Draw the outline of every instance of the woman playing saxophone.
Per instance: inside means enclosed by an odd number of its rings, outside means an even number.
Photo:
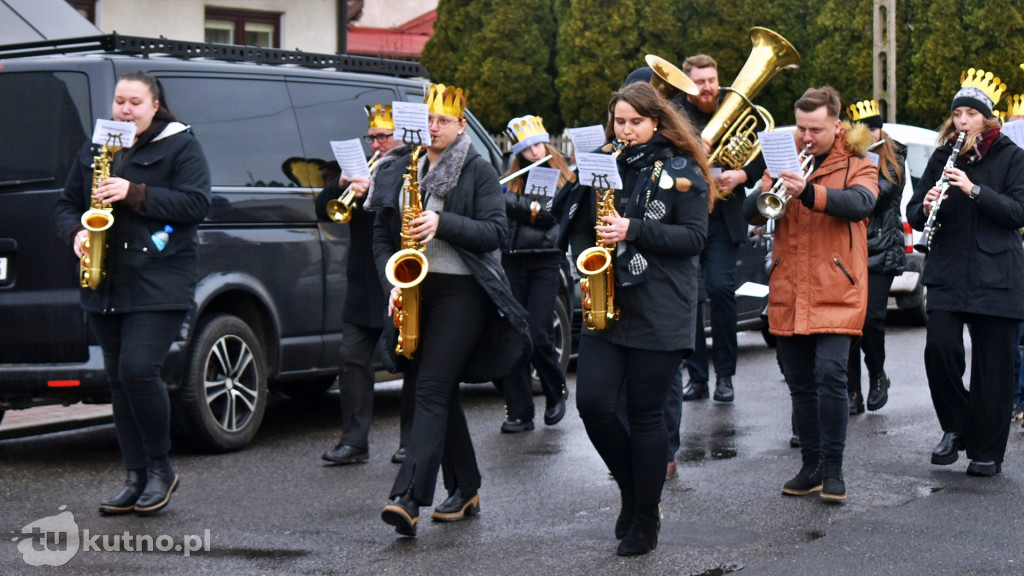
[[[597,226],[598,200],[595,189],[580,182],[559,193],[558,213],[562,215],[574,256],[598,242],[605,246],[618,245],[612,253],[615,269],[615,301],[621,317],[604,331],[587,330],[580,336],[576,403],[590,439],[618,483],[622,504],[614,532],[620,542],[617,553],[626,556],[645,554],[655,548],[660,527],[658,510],[665,477],[668,435],[663,416],[666,392],[683,358],[694,347],[699,255],[704,247],[710,203],[714,193],[703,147],[674,106],[648,83],[632,83],[613,94],[609,106],[611,120],[605,131],[609,141],[622,140],[630,144],[617,159],[623,189],[615,191],[611,213],[602,216]],[[628,427],[619,418],[616,405],[624,382]]]

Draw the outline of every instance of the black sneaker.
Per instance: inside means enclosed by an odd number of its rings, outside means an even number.
[[[872,380],[867,400],[867,410],[872,411],[876,411],[880,409],[887,403],[888,397],[888,392],[891,382],[887,374],[883,372],[876,378]]]
[[[822,490],[822,479],[823,475],[822,464],[819,460],[815,465],[804,464],[799,473],[793,478],[784,484],[782,491],[783,495],[801,496]]]
[[[820,497],[825,500],[831,502],[840,502],[846,499],[847,494],[840,463],[829,462],[825,464],[824,477]]]
[[[709,398],[709,387],[707,382],[689,380],[683,390],[682,401],[691,401]]]

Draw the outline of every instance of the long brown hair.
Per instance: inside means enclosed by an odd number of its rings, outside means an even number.
[[[623,87],[614,93],[609,104],[609,122],[606,128],[606,137],[609,141],[614,140],[614,107],[621,100],[631,105],[640,116],[656,119],[658,132],[670,141],[679,152],[696,160],[707,184],[708,194],[708,209],[710,213],[714,206],[714,201],[717,195],[717,188],[711,176],[703,145],[687,122],[679,113],[671,102],[662,96],[660,92],[649,83],[637,82]]]
[[[982,128],[978,131],[973,133],[968,133],[959,156],[965,156],[969,151],[973,150],[979,136],[993,129],[1000,128],[1002,124],[997,116],[992,118],[985,118]],[[940,135],[938,145],[941,146],[953,139],[959,133],[953,122],[953,116],[951,114],[940,127],[938,131]]]
[[[570,168],[562,153],[547,143],[543,143],[545,150],[545,155],[549,154],[553,157],[546,163],[552,168],[557,169],[561,172],[558,182],[559,189],[567,182],[575,180],[575,175]],[[506,184],[509,191],[516,194],[522,194],[528,174],[516,178]],[[523,159],[522,154],[518,154],[513,158],[506,175],[511,174],[517,171],[522,167],[530,164]]]
[[[893,169],[898,174],[903,172],[904,168],[900,163],[890,136],[882,129],[880,129],[880,143],[873,151],[879,156],[879,163],[878,165],[881,176],[893,184],[897,184],[898,181],[892,174]]]

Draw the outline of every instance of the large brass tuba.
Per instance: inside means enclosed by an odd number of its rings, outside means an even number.
[[[591,330],[603,331],[610,327],[619,317],[619,311],[614,302],[614,268],[613,263],[615,244],[605,245],[598,239],[596,245],[581,252],[575,262],[581,275],[580,285],[584,327]],[[596,204],[596,226],[603,225],[602,217],[614,215],[614,188],[595,188]],[[620,140],[612,144],[612,156],[617,158],[630,143]]]
[[[326,211],[331,220],[338,223],[348,223],[351,219],[355,204],[356,195],[352,185],[350,184],[337,199],[329,200],[326,206]],[[368,167],[372,175],[380,155],[380,150],[374,152],[373,156],[368,160]]]
[[[793,46],[784,38],[775,32],[761,27],[753,27],[748,31],[754,48],[730,88],[724,88],[728,93],[700,135],[712,145],[708,163],[730,170],[741,169],[759,154],[761,148],[756,136],[758,131],[769,131],[774,129],[774,120],[768,111],[761,107],[753,104],[752,100],[772,77],[780,70],[798,68],[801,62],[801,57]]]
[[[424,150],[423,146],[416,146],[412,151],[402,187],[403,202],[401,224],[401,249],[390,257],[386,264],[385,275],[391,284],[401,289],[393,320],[398,332],[397,344],[395,350],[397,354],[411,359],[417,350],[419,339],[419,285],[428,273],[428,261],[423,252],[424,246],[413,238],[410,229],[410,222],[421,215],[422,209],[418,180],[418,165],[419,157]]]
[[[672,100],[682,92],[695,96],[699,94],[699,89],[688,76],[675,66],[663,58],[649,53],[644,59],[653,72],[650,84],[659,90],[667,99]]]
[[[81,224],[89,232],[87,240],[83,243],[80,264],[80,287],[96,290],[106,276],[104,264],[106,245],[106,231],[114,224],[113,206],[103,204],[95,195],[95,191],[102,182],[110,177],[110,170],[113,157],[122,147],[121,134],[110,134],[105,144],[101,146],[99,152],[93,159],[93,170],[90,207],[81,217]]]

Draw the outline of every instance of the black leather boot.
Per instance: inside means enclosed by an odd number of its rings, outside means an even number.
[[[634,514],[635,499],[633,493],[620,492],[622,502],[620,512],[615,525],[615,535],[616,539],[621,540],[626,536],[632,522]]]
[[[152,515],[164,508],[169,502],[172,494],[179,485],[179,477],[173,469],[168,458],[165,456],[151,461],[147,476],[146,488],[135,503],[134,510],[138,515]]]
[[[655,515],[654,517],[638,516],[634,517],[629,529],[617,548],[617,554],[621,556],[636,556],[646,554],[656,548],[660,529],[660,519]]]
[[[147,468],[127,470],[127,476],[125,484],[121,491],[115,496],[102,502],[99,507],[99,513],[106,515],[116,515],[125,514],[133,511],[136,502],[145,489],[147,482]]]
[[[867,409],[870,411],[876,411],[880,409],[887,403],[888,397],[888,390],[890,386],[890,380],[886,373],[882,372],[878,377],[872,379],[869,392],[867,399]]]
[[[415,537],[419,518],[419,506],[413,496],[411,487],[403,493],[391,499],[382,512],[381,517],[384,522],[395,527],[395,531],[399,534],[405,536]]]

